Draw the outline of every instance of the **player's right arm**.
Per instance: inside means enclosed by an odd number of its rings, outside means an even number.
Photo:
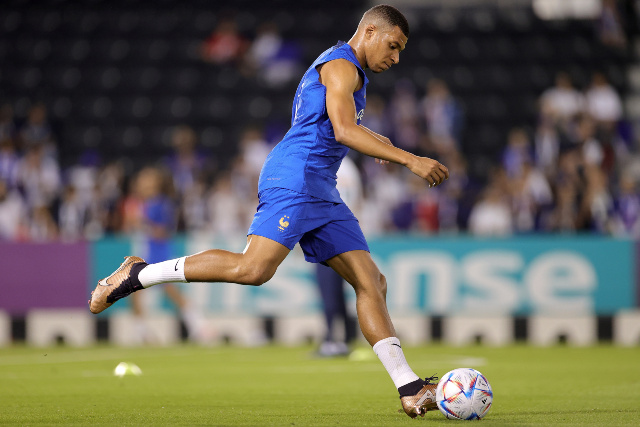
[[[433,159],[417,156],[393,146],[387,138],[377,134],[356,123],[356,108],[353,94],[361,84],[360,77],[354,64],[344,59],[337,59],[324,64],[320,70],[321,82],[326,88],[326,108],[333,127],[335,139],[350,148],[375,158],[404,165],[414,173],[424,179],[431,185],[437,185],[449,177],[448,168]]]

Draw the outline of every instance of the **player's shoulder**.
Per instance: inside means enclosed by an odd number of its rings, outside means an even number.
[[[320,75],[321,81],[325,86],[328,84],[335,84],[339,83],[355,87],[359,86],[361,77],[358,68],[349,60],[342,58],[337,58],[325,63],[320,67],[318,71]]]

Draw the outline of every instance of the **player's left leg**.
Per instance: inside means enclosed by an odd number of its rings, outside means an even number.
[[[92,294],[89,304],[91,311],[96,314],[106,309],[119,300],[139,290],[162,283],[181,282],[223,282],[253,285],[261,285],[270,279],[289,252],[289,248],[271,239],[256,235],[249,235],[247,239],[247,246],[241,254],[218,249],[212,249],[189,256],[148,265],[141,257],[128,256],[118,269],[109,276],[99,282]]]
[[[356,305],[359,323],[363,334],[387,370],[399,392],[404,411],[413,419],[418,415],[424,416],[425,411],[437,409],[435,397],[435,390],[436,384],[431,384],[429,380],[423,381],[410,368],[406,360],[389,315],[386,303],[386,293],[387,285],[386,280],[375,264],[369,252],[364,250],[355,250],[338,254],[325,262],[352,285],[356,293]]]

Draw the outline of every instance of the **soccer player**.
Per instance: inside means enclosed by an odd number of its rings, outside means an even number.
[[[386,307],[386,280],[373,261],[357,220],[341,199],[336,187],[336,172],[350,148],[385,163],[392,162],[401,164],[433,186],[438,185],[448,178],[448,169],[436,160],[417,156],[393,146],[389,139],[360,125],[365,106],[365,93],[368,79],[364,72],[366,68],[377,74],[398,63],[410,35],[406,18],[392,6],[378,5],[365,12],[349,43],[340,42],[320,55],[304,74],[294,97],[291,129],[269,155],[262,169],[258,189],[260,202],[247,236],[247,244],[242,254],[215,249],[150,265],[139,257],[129,256],[116,271],[98,283],[89,303],[92,312],[99,313],[120,299],[136,291],[165,282],[228,282],[250,285],[261,285],[268,281],[296,243],[300,245],[308,262],[326,264],[342,276],[355,289],[357,314],[361,330],[386,369],[398,390],[404,411],[413,418],[435,408],[435,384],[419,378],[408,365]]]

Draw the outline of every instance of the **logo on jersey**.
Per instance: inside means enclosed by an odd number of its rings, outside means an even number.
[[[285,230],[289,225],[289,220],[288,222],[289,217],[285,215],[279,220],[279,226],[278,228],[281,232]]]
[[[362,119],[364,115],[364,109],[360,110],[356,115],[356,120],[358,121],[362,120]]]

